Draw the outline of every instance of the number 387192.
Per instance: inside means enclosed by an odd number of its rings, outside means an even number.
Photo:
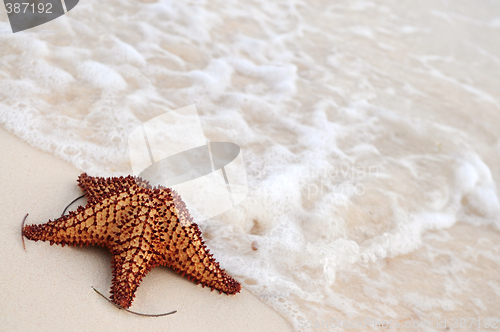
[[[15,13],[25,13],[29,12],[34,13],[38,13],[42,14],[43,13],[52,14],[52,4],[50,3],[39,3],[35,5],[34,3],[5,3],[6,9],[8,14]]]

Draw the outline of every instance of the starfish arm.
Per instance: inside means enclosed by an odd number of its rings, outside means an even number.
[[[98,211],[99,206],[89,204],[84,208],[80,206],[76,211],[71,211],[68,215],[48,222],[44,224],[34,225],[28,225],[23,228],[23,235],[32,240],[50,241],[51,245],[55,243],[60,244],[86,245],[93,244],[103,246],[107,246],[107,239],[109,231],[107,221],[108,213],[104,213],[110,209],[105,209],[105,211]]]
[[[94,177],[90,176],[84,173],[79,176],[77,181],[82,190],[84,191],[89,203],[94,203],[103,198],[120,192],[127,191],[134,193],[134,188],[139,189],[139,186],[143,188],[151,188],[148,182],[140,178],[136,178],[131,176],[110,178]]]
[[[112,267],[113,269],[113,276],[111,292],[111,301],[116,304],[124,308],[129,308],[135,296],[135,293],[143,277],[154,267],[158,265],[155,261],[155,257],[150,249],[150,244],[146,241],[137,238],[121,246],[121,251],[113,255]]]
[[[177,272],[183,275],[187,275],[189,280],[193,280],[204,287],[208,287],[216,289],[229,295],[238,293],[241,289],[241,285],[221,268],[207,248],[204,243],[201,236],[201,232],[196,224],[191,222],[189,226],[183,226],[174,222],[167,223],[168,225],[167,231],[163,233],[161,241],[166,243],[164,255],[159,264],[168,266],[172,268]]]

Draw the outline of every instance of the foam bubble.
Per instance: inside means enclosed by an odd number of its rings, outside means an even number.
[[[127,84],[121,75],[111,68],[101,63],[93,61],[85,61],[77,66],[77,71],[79,79],[91,85],[92,87],[105,90],[105,91],[122,90],[126,89]]]

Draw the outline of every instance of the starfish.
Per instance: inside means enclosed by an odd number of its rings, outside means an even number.
[[[192,222],[192,218],[180,196],[173,189],[162,187],[154,188],[145,180],[133,176],[105,178],[89,176],[85,173],[79,176],[78,181],[88,200],[87,205],[55,220],[39,225],[30,225],[23,227],[23,235],[29,239],[48,241],[52,244],[71,245],[96,245],[108,248],[113,256],[112,262],[113,276],[110,301],[123,308],[129,308],[142,278],[153,268],[159,265],[169,266],[177,272],[196,282],[229,295],[237,293],[241,290],[241,285],[223,270],[206,247],[197,224]]]

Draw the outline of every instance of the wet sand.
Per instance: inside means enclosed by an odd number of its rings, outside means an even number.
[[[26,240],[26,253],[21,242],[21,223],[25,214],[30,212],[25,224],[42,223],[58,217],[66,205],[82,194],[75,179],[82,172],[67,163],[49,154],[35,149],[1,128],[0,135],[2,197],[2,208],[0,212],[0,232],[2,236],[0,243],[0,255],[2,259],[0,266],[0,302],[3,310],[0,316],[0,329],[4,331],[65,331],[69,330],[88,331],[239,331],[292,331],[291,326],[278,314],[245,289],[235,296],[229,296],[198,286],[165,267],[157,267],[148,274],[139,287],[131,310],[143,313],[161,313],[177,310],[175,314],[157,318],[137,316],[118,309],[106,301],[93,291],[91,285],[108,296],[111,283],[111,255],[106,249],[95,247],[64,247]]]

